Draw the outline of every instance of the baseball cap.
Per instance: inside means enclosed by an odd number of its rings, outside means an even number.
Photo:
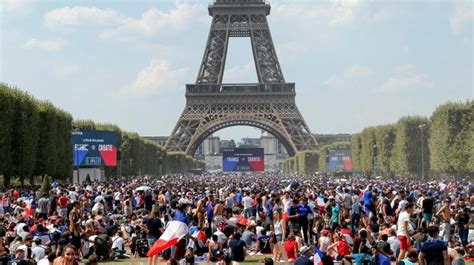
[[[299,250],[300,253],[305,253],[311,249],[307,246],[302,246]]]

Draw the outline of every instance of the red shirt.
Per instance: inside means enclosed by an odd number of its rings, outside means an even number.
[[[297,256],[296,250],[298,245],[296,241],[294,240],[287,240],[285,243],[285,250],[287,254],[289,260],[290,259],[296,260]]]
[[[20,194],[18,194],[20,193],[16,190],[15,189],[12,195],[13,199],[16,200],[18,199]]]
[[[339,240],[338,243],[338,247],[337,249],[338,255],[344,256],[346,255],[350,255],[350,248],[349,244],[345,241],[343,240]]]
[[[58,204],[59,208],[67,208],[68,201],[69,201],[67,197],[63,195],[64,196],[59,197],[58,200]]]

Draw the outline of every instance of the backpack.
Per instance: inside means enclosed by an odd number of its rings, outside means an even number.
[[[144,239],[138,239],[136,242],[136,250],[139,256],[142,257],[146,257],[149,250],[148,242]],[[164,256],[164,251],[163,254]]]

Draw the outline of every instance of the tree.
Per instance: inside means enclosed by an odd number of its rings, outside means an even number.
[[[362,150],[361,136],[359,132],[358,134],[356,134],[352,135],[351,142],[352,163],[353,167],[353,172],[360,172],[362,171],[361,166],[361,148]]]
[[[14,106],[15,102],[13,92],[6,86],[0,83],[0,175],[3,175],[4,181],[4,185],[8,187],[10,183],[10,179],[14,169],[12,153],[13,152],[12,147],[13,139],[14,119],[13,121],[14,113]]]
[[[430,127],[430,122],[427,118],[418,116],[409,116],[399,119],[396,125],[396,134],[394,150],[394,163],[395,169],[399,174],[421,175],[422,164],[424,167],[424,171],[429,173],[430,165],[429,161],[430,157],[430,153],[428,143]],[[422,148],[422,140],[423,138],[424,154],[421,154]],[[422,161],[422,155],[424,160]]]
[[[51,104],[47,102],[39,103],[39,115],[40,119],[38,124],[39,126],[39,131],[38,154],[36,162],[35,175],[39,176],[45,174],[53,176],[57,175],[58,171],[57,169],[59,162],[63,155],[62,150],[57,148],[57,144],[58,140],[61,140],[58,131],[58,113],[55,107]]]
[[[46,176],[43,176],[42,184],[40,190],[41,197],[42,196],[48,196],[51,189],[51,181],[49,176],[48,175],[44,175]]]
[[[364,129],[361,133],[361,142],[360,161],[361,171],[368,175],[370,175],[376,165],[374,165],[374,158],[376,155],[377,149],[375,135],[375,127],[369,127]]]
[[[91,178],[89,174],[88,172],[84,181],[85,184],[87,185],[91,185],[92,181],[91,182]]]
[[[375,127],[375,134],[377,150],[376,164],[376,168],[382,173],[384,173],[390,176],[393,175],[393,168],[392,164],[394,143],[395,143],[395,135],[396,129],[395,125],[390,124],[388,125],[382,125]]]
[[[295,155],[296,161],[298,165],[298,170],[299,172],[307,174],[307,175],[312,174],[318,171],[319,165],[318,163],[319,155],[318,151],[300,151]]]
[[[35,172],[39,132],[39,112],[36,100],[29,95],[18,90],[14,90],[15,95],[16,97],[14,109],[14,122],[13,126],[15,129],[13,132],[13,139],[12,146],[19,147],[13,149],[13,156],[15,167],[15,172],[17,176],[20,176],[20,181],[23,186],[24,182],[24,177],[32,177]],[[32,183],[32,178],[29,179]]]
[[[433,171],[437,173],[442,173],[453,174],[459,177],[463,177],[467,172],[474,172],[469,167],[470,160],[472,156],[473,149],[472,136],[472,129],[474,121],[474,101],[468,101],[464,103],[447,103],[437,107],[431,117],[432,126],[429,144],[429,148],[431,151],[431,163]]]

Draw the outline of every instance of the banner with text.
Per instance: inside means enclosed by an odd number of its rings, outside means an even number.
[[[73,162],[73,166],[80,167],[82,166],[87,167],[101,167],[99,166],[112,167],[117,166],[117,133],[109,131],[73,131],[72,136]]]
[[[236,171],[240,172],[251,171],[264,171],[264,148],[227,148],[223,150],[223,172]]]

